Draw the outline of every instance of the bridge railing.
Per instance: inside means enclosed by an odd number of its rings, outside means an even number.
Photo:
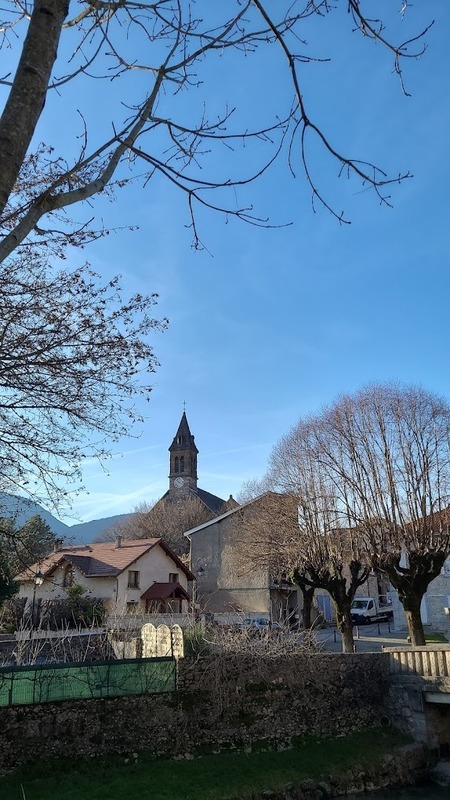
[[[383,648],[383,651],[389,654],[389,670],[391,675],[402,674],[415,674],[424,678],[450,678],[450,644],[444,644],[442,645],[429,645],[417,647],[407,647]]]

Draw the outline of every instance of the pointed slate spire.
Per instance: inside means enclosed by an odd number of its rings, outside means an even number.
[[[176,433],[169,450],[192,448],[198,454],[198,450],[195,444],[194,436],[191,434],[185,411],[184,410]]]
[[[197,492],[197,458],[198,450],[195,444],[194,436],[191,434],[185,411],[184,410],[175,436],[169,448],[170,456],[169,489],[170,495],[174,494],[178,495],[187,493],[191,491]]]

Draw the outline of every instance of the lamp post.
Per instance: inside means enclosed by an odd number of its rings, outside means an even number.
[[[34,576],[33,581],[33,593],[32,600],[31,617],[30,638],[32,637],[32,633],[34,629],[34,615],[35,611],[36,591],[37,587],[42,585],[44,580],[44,576],[39,568],[37,572]]]
[[[201,565],[196,572],[196,579],[193,584],[192,593],[192,601],[194,617],[194,620],[197,621],[199,617],[199,612],[200,606],[198,600],[198,583],[197,579],[201,579],[204,576],[205,572],[204,568]]]

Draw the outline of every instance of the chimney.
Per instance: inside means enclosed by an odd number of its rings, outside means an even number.
[[[62,538],[55,538],[54,543],[54,551],[55,553],[59,552],[63,549],[64,541]]]
[[[116,539],[116,542],[115,549],[118,549],[122,547],[122,543],[123,539],[122,535],[118,535]]]

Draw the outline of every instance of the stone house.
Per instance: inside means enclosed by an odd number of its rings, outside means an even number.
[[[85,589],[88,597],[102,599],[109,613],[145,613],[174,612],[183,613],[187,611],[189,599],[188,585],[194,577],[190,571],[160,538],[127,540],[118,537],[116,541],[68,547],[64,547],[41,561],[34,564],[15,578],[20,584],[18,598],[27,598],[28,603],[65,599],[69,586],[80,585]]]
[[[190,541],[191,569],[196,578],[196,600],[199,610],[204,613],[211,613],[231,622],[243,615],[252,617],[263,616],[274,621],[296,620],[299,613],[299,589],[287,580],[274,580],[269,569],[269,561],[263,540],[267,543],[269,518],[271,527],[269,537],[276,536],[277,526],[282,525],[287,514],[291,520],[293,511],[292,498],[271,492],[267,493],[236,508],[231,509],[209,521],[187,531],[185,535]],[[261,549],[259,553],[257,543],[260,537]]]

